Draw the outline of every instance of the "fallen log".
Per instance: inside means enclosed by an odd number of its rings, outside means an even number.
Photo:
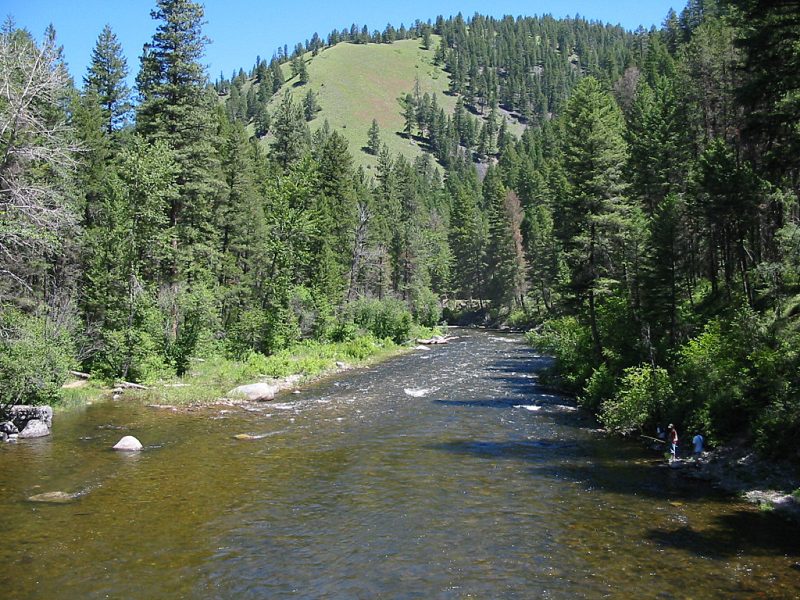
[[[145,386],[130,382],[122,381],[115,384],[115,388],[131,389],[144,390],[149,389]]]
[[[82,372],[71,370],[70,369],[69,374],[75,377],[82,379],[89,379],[91,374]]]

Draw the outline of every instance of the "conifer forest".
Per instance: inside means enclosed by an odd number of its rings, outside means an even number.
[[[109,26],[99,32],[88,69],[80,82],[68,76],[56,30],[33,34],[8,19],[0,32],[0,412],[15,404],[58,404],[70,370],[102,380],[143,383],[184,376],[198,357],[253,362],[302,345],[390,340],[400,344],[440,324],[506,326],[526,330],[530,343],[558,360],[552,382],[575,396],[610,431],[648,434],[669,421],[703,433],[711,446],[744,439],[764,455],[800,461],[800,13],[798,0],[692,0],[679,12],[669,11],[660,27],[633,31],[580,18],[457,16],[372,32],[357,25],[308,40],[211,79],[205,69],[204,7],[190,0],[157,0],[152,11],[152,38],[132,61]],[[339,45],[396,44],[411,40],[428,51],[448,82],[443,95],[412,85],[394,103],[403,130],[387,131],[376,114],[359,148],[326,123],[309,65]],[[389,137],[420,150],[414,158],[389,150]]]

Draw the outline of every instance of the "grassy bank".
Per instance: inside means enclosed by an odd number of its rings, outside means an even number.
[[[348,368],[363,366],[397,355],[414,347],[409,344],[399,345],[389,339],[379,339],[368,334],[348,341],[334,343],[330,342],[305,341],[270,356],[252,353],[244,360],[240,361],[220,356],[193,359],[191,369],[183,376],[148,383],[146,390],[126,389],[121,393],[122,399],[154,404],[176,406],[200,405],[216,402],[237,385],[266,381],[284,381],[290,378],[299,385]],[[112,385],[90,380],[77,387],[67,387],[62,390],[62,399],[56,409],[68,409],[89,403],[111,398],[114,390]]]

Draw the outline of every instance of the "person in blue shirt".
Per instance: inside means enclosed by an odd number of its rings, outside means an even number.
[[[694,449],[694,455],[698,456],[702,454],[703,450],[704,439],[702,435],[698,433],[693,437],[692,442],[694,446],[693,451]]]

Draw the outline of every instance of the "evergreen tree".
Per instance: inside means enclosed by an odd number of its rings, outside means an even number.
[[[524,306],[524,297],[527,290],[526,265],[522,240],[522,230],[523,212],[518,198],[515,193],[504,186],[496,168],[491,167],[484,181],[484,202],[488,209],[488,221],[489,233],[486,254],[486,270],[488,274],[487,295],[496,307],[507,306],[513,303]]]
[[[488,234],[487,227],[480,205],[477,180],[473,173],[461,178],[451,176],[447,183],[447,189],[451,199],[450,245],[453,255],[453,272],[458,278],[452,286],[465,298],[483,298],[484,280],[484,258]]]
[[[303,99],[303,109],[306,122],[314,119],[316,115],[321,109],[318,102],[318,95],[312,89],[308,89]]]
[[[620,272],[621,264],[614,259],[615,241],[623,227],[619,221],[624,213],[625,184],[623,170],[627,156],[627,147],[623,137],[624,127],[621,113],[610,94],[604,91],[596,79],[588,77],[580,82],[569,102],[565,116],[565,135],[564,162],[569,184],[568,194],[560,215],[561,233],[571,277],[569,289],[574,298],[587,313],[597,360],[601,360],[603,347],[597,320],[598,298]]]
[[[102,106],[106,120],[106,129],[109,134],[124,125],[132,108],[130,101],[130,90],[127,85],[126,80],[128,73],[127,62],[122,52],[122,48],[108,24],[101,33],[93,50],[91,62],[84,80],[85,89],[93,91],[97,95]]]
[[[151,42],[144,47],[137,82],[141,102],[137,110],[136,130],[149,142],[163,141],[173,150],[177,167],[176,181],[178,193],[171,197],[167,218],[172,238],[172,251],[165,262],[164,293],[172,358],[179,370],[185,367],[184,361],[196,340],[199,313],[193,309],[193,290],[212,285],[217,243],[213,208],[217,197],[221,192],[215,123],[212,110],[217,98],[207,86],[207,77],[201,61],[208,40],[202,33],[203,7],[188,0],[159,0],[151,15],[159,24]]]
[[[298,160],[307,149],[310,137],[303,110],[301,106],[293,101],[292,92],[287,89],[271,121],[274,138],[270,146],[273,158],[284,170],[293,162]]]
[[[368,134],[367,148],[370,154],[377,156],[380,150],[381,145],[380,138],[380,130],[377,121],[373,118]]]

